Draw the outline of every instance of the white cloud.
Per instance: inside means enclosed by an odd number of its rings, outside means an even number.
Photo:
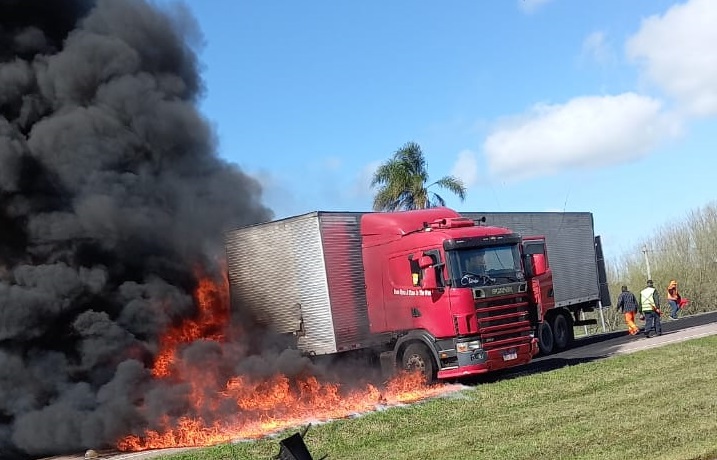
[[[575,98],[562,105],[537,105],[524,114],[499,127],[488,136],[483,146],[490,172],[506,179],[518,179],[555,173],[564,169],[588,168],[628,162],[644,156],[662,140],[678,134],[680,129],[679,121],[663,113],[660,101],[632,93],[625,93],[617,96],[583,97]]]
[[[517,0],[519,9],[525,13],[528,14],[532,13],[544,5],[552,1],[553,0]]]
[[[626,42],[626,50],[628,57],[642,64],[649,78],[677,100],[687,112],[694,115],[705,116],[717,114],[717,54],[714,50],[717,39],[717,2],[713,0],[691,0],[686,3],[673,6],[663,16],[652,16],[644,20],[639,31]]]
[[[582,46],[582,53],[583,58],[589,59],[603,65],[609,64],[615,61],[615,57],[612,48],[606,39],[605,33],[601,31],[596,31],[587,36],[584,40]]]
[[[465,186],[469,188],[477,183],[479,178],[478,169],[478,163],[476,153],[470,150],[463,150],[458,155],[458,157],[453,167],[451,174],[452,175],[462,180]]]

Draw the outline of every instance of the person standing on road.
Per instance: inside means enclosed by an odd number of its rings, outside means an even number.
[[[616,309],[624,314],[625,321],[628,327],[628,331],[630,335],[635,335],[639,332],[639,328],[635,323],[635,315],[638,309],[637,300],[633,293],[629,291],[627,286],[623,285],[621,289],[621,293],[618,298]]]
[[[645,328],[644,332],[646,337],[649,338],[662,335],[661,321],[660,318],[661,313],[660,308],[660,298],[658,293],[653,284],[652,280],[648,279],[646,283],[647,286],[640,292],[640,308],[645,317]]]
[[[670,306],[670,319],[678,319],[678,312],[682,305],[681,304],[682,299],[678,291],[677,282],[672,279],[668,285],[667,292],[667,299]]]

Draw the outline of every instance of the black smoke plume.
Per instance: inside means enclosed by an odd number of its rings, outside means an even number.
[[[195,105],[203,92],[196,51],[202,38],[191,16],[179,5],[162,7],[144,0],[0,0],[0,459],[34,457],[112,445],[120,437],[148,426],[147,414],[136,411],[139,402],[161,414],[171,410],[171,391],[157,391],[148,375],[147,364],[157,350],[159,334],[169,325],[196,311],[191,294],[196,284],[194,268],[211,269],[221,248],[223,228],[271,219],[271,212],[261,204],[261,188],[255,180],[216,156],[214,133]]]

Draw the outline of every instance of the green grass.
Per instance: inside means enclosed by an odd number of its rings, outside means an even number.
[[[328,454],[329,459],[398,459],[597,459],[717,459],[717,336],[713,336],[542,373],[476,386],[444,398],[369,414],[355,419],[341,420],[310,428],[304,440],[316,459]],[[176,460],[215,460],[270,459],[278,453],[278,441],[300,430],[287,431],[277,438],[219,446],[161,458]]]

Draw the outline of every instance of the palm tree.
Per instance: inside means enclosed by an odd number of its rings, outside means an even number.
[[[422,209],[439,206],[445,206],[445,200],[438,194],[428,190],[434,186],[448,190],[457,195],[463,202],[466,194],[466,188],[461,180],[453,176],[446,176],[426,186],[429,177],[427,172],[425,158],[418,143],[408,142],[395,152],[392,158],[378,168],[374,174],[371,183],[371,188],[378,186],[373,205],[374,211],[388,211]]]

